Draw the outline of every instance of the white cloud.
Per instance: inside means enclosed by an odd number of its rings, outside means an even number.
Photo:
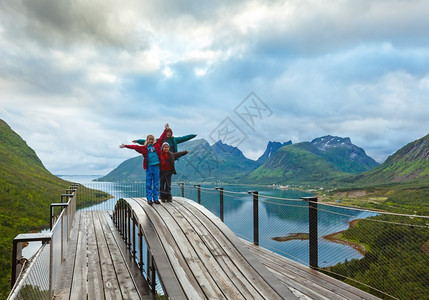
[[[239,148],[252,159],[263,153],[268,140],[302,142],[328,134],[348,137],[379,162],[407,143],[428,134],[429,122],[425,114],[429,110],[427,98],[429,86],[429,39],[427,34],[429,7],[425,1],[378,0],[346,1],[295,0],[289,1],[228,1],[206,2],[184,1],[78,1],[67,2],[7,0],[0,2],[0,116],[34,148],[48,169],[55,173],[106,173],[131,154],[119,151],[118,144],[153,133],[158,136],[165,122],[170,122],[177,136],[197,132],[199,138],[206,138],[228,116],[236,120],[249,137]],[[235,116],[234,110],[252,90],[273,110],[273,115],[258,122],[252,130]]]

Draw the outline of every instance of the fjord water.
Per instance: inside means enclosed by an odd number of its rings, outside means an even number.
[[[259,191],[259,245],[278,253],[305,265],[309,265],[309,240],[292,240],[280,242],[273,239],[275,237],[285,237],[292,233],[308,233],[308,202],[301,200],[300,197],[313,196],[308,192],[293,190],[281,190],[266,186],[223,185],[224,191],[223,195],[224,201],[224,222],[236,235],[249,241],[253,241],[253,198],[249,191]],[[363,258],[361,254],[351,246],[332,242],[322,238],[324,236],[347,229],[350,221],[375,215],[372,213],[338,207],[326,206],[320,203],[318,213],[318,231],[319,267],[331,266],[346,260]],[[111,194],[115,197],[103,203],[85,209],[112,209],[117,200],[123,197],[141,197],[144,193],[144,183],[137,185],[128,183],[110,182],[93,182],[94,176],[74,176],[59,176],[63,179],[82,184],[90,188],[102,190]],[[214,189],[219,185],[201,184],[201,204],[217,216],[220,217],[219,201],[220,197],[219,190]],[[186,185],[184,189],[184,197],[197,201],[197,188],[192,185]],[[172,183],[172,192],[174,196],[181,196],[181,187],[176,183]]]

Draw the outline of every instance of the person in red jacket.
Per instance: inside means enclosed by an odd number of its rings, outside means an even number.
[[[174,152],[176,153],[170,152],[170,146],[168,142],[164,142],[162,145],[162,149],[160,167],[160,197],[163,202],[167,201],[172,202],[171,189],[171,182],[172,174],[176,174],[175,165],[175,160],[182,156],[186,155],[190,151]]]
[[[136,145],[126,145],[122,144],[118,147],[133,149],[143,155],[144,159],[143,163],[143,167],[146,171],[146,195],[148,204],[152,205],[152,203],[159,204],[159,189],[160,169],[159,167],[161,159],[161,146],[166,138],[167,130],[170,127],[166,123],[165,129],[159,139],[155,143],[155,139],[153,135],[148,135],[144,146]]]

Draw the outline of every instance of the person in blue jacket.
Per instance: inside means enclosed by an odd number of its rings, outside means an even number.
[[[177,144],[182,143],[191,139],[197,136],[196,134],[191,134],[179,137],[175,137],[173,136],[173,132],[171,128],[168,128],[167,130],[165,142],[167,142],[170,146],[170,152],[174,153],[178,152],[178,148]],[[145,141],[145,139],[140,139],[136,140],[134,140],[131,142],[143,145],[144,145]]]

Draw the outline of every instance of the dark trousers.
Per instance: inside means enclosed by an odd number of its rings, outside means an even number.
[[[171,184],[172,172],[170,171],[160,171],[160,198],[164,200],[168,200],[171,199]]]

